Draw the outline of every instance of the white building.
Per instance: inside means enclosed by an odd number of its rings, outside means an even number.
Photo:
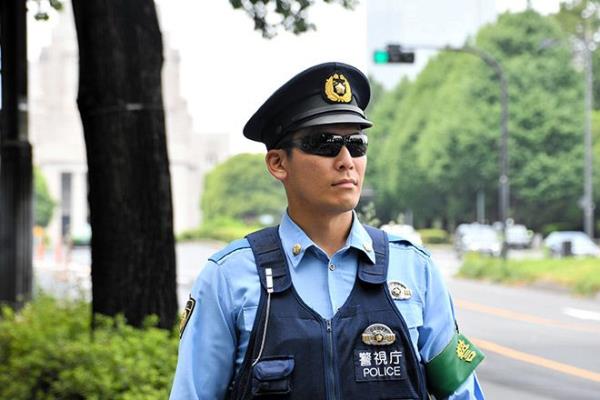
[[[440,0],[370,0],[367,3],[367,49],[370,61],[369,74],[388,89],[394,87],[402,77],[414,78],[426,64],[428,60],[436,51],[424,47],[443,47],[447,45],[461,47],[469,37],[473,37],[482,26],[496,20],[496,0],[460,0],[454,1]],[[416,51],[414,64],[374,64],[373,59],[373,52],[378,49],[384,49],[387,44],[400,44]]]
[[[38,166],[47,180],[51,196],[58,202],[48,232],[52,242],[57,243],[58,239],[68,234],[72,237],[82,236],[89,232],[87,194],[87,169],[85,147],[81,123],[76,103],[78,79],[78,55],[76,35],[70,6],[60,13],[61,21],[56,25],[50,45],[42,50],[38,60],[30,64],[30,109],[29,118],[30,138],[34,148],[34,164]],[[169,47],[165,39],[165,63],[163,69],[163,97],[166,114],[166,124],[173,197],[175,233],[197,227],[201,218],[199,206],[204,173],[229,155],[228,136],[221,134],[195,134],[192,130],[192,119],[188,112],[186,101],[180,96],[179,67],[179,53]]]

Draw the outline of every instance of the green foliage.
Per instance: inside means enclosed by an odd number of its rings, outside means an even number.
[[[357,213],[358,218],[361,223],[377,227],[381,224],[381,221],[377,218],[376,214],[375,205],[373,202],[369,202],[369,203],[361,207],[361,208]]]
[[[552,223],[546,224],[542,226],[539,230],[541,234],[545,237],[546,236],[552,232],[556,231],[573,230],[577,230],[577,225],[571,222],[572,223],[564,222],[554,222]]]
[[[34,168],[34,222],[36,226],[46,227],[49,223],[52,217],[53,211],[56,204],[55,202],[51,197],[48,190],[46,181],[40,170],[38,168]]]
[[[259,1],[255,0],[246,1],[238,0],[229,0],[234,9],[243,9],[254,22],[255,26],[255,30],[260,30],[264,38],[271,38],[275,36],[278,28],[281,27],[296,34],[299,34],[316,28],[314,24],[310,23],[307,19],[307,9],[315,2],[310,0],[263,0]],[[357,2],[356,0],[323,0],[327,3],[339,3],[345,8],[352,9]],[[272,22],[277,19],[276,23]]]
[[[590,258],[540,259],[509,260],[505,261],[501,259],[481,256],[476,254],[468,254],[459,271],[460,276],[477,279],[486,279],[497,282],[518,283],[544,282],[566,287],[579,294],[592,295],[600,291],[600,259]]]
[[[447,226],[475,220],[477,191],[486,193],[486,214],[490,220],[497,219],[498,197],[500,118],[500,88],[495,71],[474,55],[445,51],[432,59],[414,82],[402,82],[393,90],[383,95],[370,116],[376,123],[371,133],[369,174],[367,180],[377,193],[376,203],[380,218],[386,220],[408,209],[412,210],[416,225],[427,226],[440,217]],[[515,220],[536,228],[559,217],[566,222],[581,219],[577,201],[582,192],[581,136],[583,103],[582,76],[573,68],[570,50],[561,46],[544,48],[539,45],[546,39],[562,41],[566,36],[555,21],[531,11],[517,14],[502,14],[495,24],[486,26],[478,33],[474,45],[492,55],[502,66],[508,78],[509,94],[509,147],[511,198],[511,213]]]
[[[227,218],[218,218],[214,220],[206,221],[202,226],[197,229],[184,232],[180,234],[177,238],[178,241],[188,241],[204,239],[211,239],[226,242],[230,242],[244,237],[248,234],[262,228],[263,226],[255,224],[249,225],[239,221]]]
[[[560,11],[554,17],[568,35],[574,44],[573,49],[578,55],[579,58],[583,59],[583,42],[585,38],[585,27],[588,27],[590,32],[597,32],[600,28],[600,19],[597,13],[593,12],[586,14],[586,8],[591,10],[600,8],[600,0],[574,0],[561,2]],[[593,97],[595,101],[594,108],[600,109],[600,79],[600,52],[595,50],[592,54],[593,82]],[[551,45],[558,45],[567,46],[567,43],[554,43]],[[590,18],[585,19],[584,16],[589,14]]]
[[[420,234],[424,244],[445,244],[450,242],[450,238],[448,232],[442,229],[431,228],[429,229],[419,229],[418,232]]]
[[[286,207],[286,199],[282,185],[269,174],[266,168],[263,155],[257,154],[239,154],[218,165],[205,178],[205,186],[202,201],[202,212],[206,221],[211,221],[220,218],[225,218],[248,221],[254,221],[259,216],[265,214],[280,215]]]
[[[91,319],[90,304],[82,302],[63,303],[48,297],[42,296],[17,313],[5,306],[0,313],[0,398],[16,400],[91,399],[118,399],[123,400],[146,399],[164,399],[168,397],[177,357],[178,336],[174,332],[169,332],[152,327],[153,322],[150,318],[143,329],[136,329],[126,324],[123,318],[97,317],[97,328],[92,334],[90,328]]]

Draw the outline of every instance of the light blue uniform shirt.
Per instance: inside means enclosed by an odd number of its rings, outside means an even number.
[[[174,400],[219,400],[224,398],[230,381],[243,362],[259,301],[261,288],[253,255],[248,242],[244,239],[232,243],[210,259],[193,286],[191,296],[197,301],[180,342],[178,363],[170,398]],[[304,302],[324,318],[330,319],[346,300],[352,289],[356,278],[359,252],[364,253],[374,261],[371,238],[355,216],[353,224],[345,245],[330,258],[285,213],[279,227],[279,233],[290,270],[293,285]],[[455,333],[454,312],[452,302],[439,272],[426,252],[405,243],[390,243],[388,281],[400,281],[413,291],[410,299],[395,301],[409,328],[412,343],[421,362],[428,362],[445,348]],[[474,372],[449,399],[483,399],[483,395]],[[298,243],[302,250],[296,255],[292,250]]]

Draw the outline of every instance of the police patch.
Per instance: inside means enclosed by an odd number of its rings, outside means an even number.
[[[358,349],[354,351],[355,379],[357,382],[376,381],[400,380],[405,378],[405,361],[402,349],[395,349],[383,351],[364,349]]]
[[[190,295],[185,307],[184,311],[182,312],[179,329],[180,334],[180,338],[182,337],[183,333],[188,322],[195,307],[196,301],[196,300],[191,297],[191,295]]]

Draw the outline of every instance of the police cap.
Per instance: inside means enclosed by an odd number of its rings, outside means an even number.
[[[286,135],[299,129],[319,125],[346,123],[358,124],[365,128],[371,127],[372,123],[366,118],[364,111],[370,99],[370,87],[367,77],[355,67],[340,62],[328,62],[311,67],[299,73],[273,93],[248,121],[243,130],[244,136],[252,140],[264,143],[268,149],[273,148]]]

